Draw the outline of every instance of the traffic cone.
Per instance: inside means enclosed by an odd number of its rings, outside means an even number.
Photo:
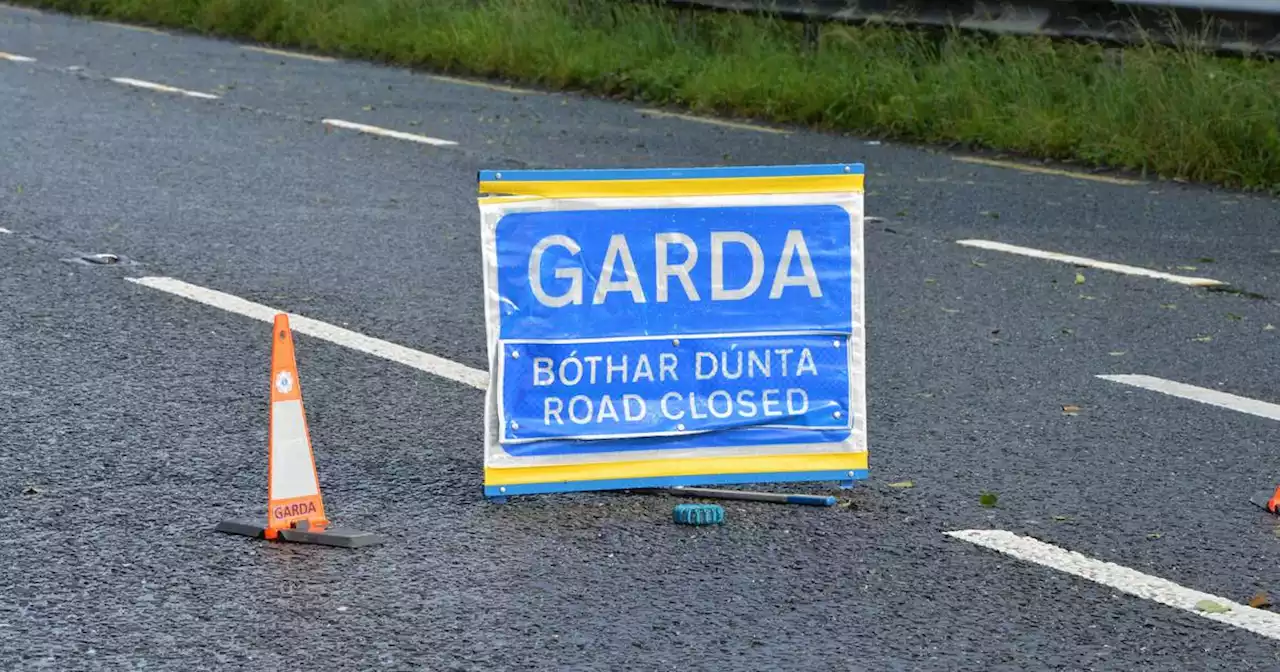
[[[268,452],[268,510],[266,526],[249,521],[228,520],[217,524],[216,531],[265,539],[348,547],[361,547],[385,541],[375,534],[329,526],[318,481],[301,394],[292,335],[287,314],[279,313],[274,318],[272,344]]]
[[[1262,491],[1255,494],[1250,500],[1250,502],[1274,514],[1280,515],[1280,486],[1274,492]]]

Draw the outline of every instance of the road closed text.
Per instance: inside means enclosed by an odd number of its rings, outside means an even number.
[[[668,339],[584,344],[511,344],[503,377],[512,393],[506,396],[507,436],[514,439],[556,436],[637,435],[732,428],[736,426],[771,425],[838,427],[847,425],[848,382],[846,342],[841,336],[785,336],[775,337]]]

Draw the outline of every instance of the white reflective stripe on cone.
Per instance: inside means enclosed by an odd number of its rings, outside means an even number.
[[[320,494],[307,440],[305,420],[301,400],[273,402],[271,436],[271,498],[276,499],[287,499]]]

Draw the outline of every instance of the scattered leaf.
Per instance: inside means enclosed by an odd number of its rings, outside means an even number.
[[[1069,328],[1064,328],[1060,331],[1066,335],[1074,335],[1074,330]]]
[[[1227,315],[1228,319],[1236,321],[1242,320],[1243,318],[1242,316],[1232,313],[1228,312]]]
[[[23,489],[22,494],[27,496],[33,495],[40,494],[41,490],[33,486],[28,486]]]
[[[16,187],[16,193],[20,195],[24,192],[24,188],[21,184]]]
[[[900,488],[905,489],[914,487],[914,483],[909,480],[904,481],[889,483],[888,486],[894,488]]]
[[[1197,267],[1193,266],[1177,266],[1178,270],[1194,271],[1198,270]]]
[[[907,215],[908,213],[907,209],[903,209],[896,212],[895,216],[899,217],[903,217]]]
[[[1071,520],[1071,517],[1066,515],[1054,515],[1053,520],[1061,522]]]
[[[1195,605],[1198,610],[1210,613],[1227,613],[1231,609],[1211,600],[1200,600]]]
[[[1268,324],[1263,327],[1264,332],[1265,331],[1272,331],[1276,329],[1275,325],[1269,324]]]
[[[930,285],[938,283],[937,282],[937,280],[932,278],[926,278],[924,281],[925,283]]]
[[[1202,263],[1213,263],[1215,262],[1214,258],[1210,257],[1201,257],[1196,260]]]
[[[999,497],[997,493],[984,491],[980,496],[979,501],[980,505],[986,508],[991,508],[996,506]]]
[[[1146,535],[1147,538],[1152,540],[1159,539],[1164,535],[1159,532],[1154,532]]]
[[[1064,405],[1061,407],[1064,414],[1073,416],[1078,414],[1081,410],[1080,406],[1074,405]]]
[[[1177,306],[1173,303],[1167,303],[1165,304],[1161,304],[1161,308],[1163,309],[1176,310]]]
[[[1212,341],[1212,336],[1206,335],[1192,338],[1191,340],[1198,342],[1208,342]]]
[[[1079,297],[1084,300],[1094,300],[1097,298],[1096,297],[1089,295],[1083,295],[1083,294]]]
[[[945,308],[946,307],[942,308],[943,311],[949,313],[957,313],[960,311],[957,309],[953,309]]]
[[[1125,355],[1127,351],[1112,351],[1108,353],[1111,356],[1121,356]]]
[[[1000,216],[998,212],[992,211],[981,211],[980,214],[994,219],[999,219]]]
[[[882,223],[886,220],[882,217],[872,216],[864,216],[864,222],[869,224]]]
[[[976,260],[971,260],[971,264],[976,267],[985,267],[987,263],[981,262],[979,261],[975,259]]]
[[[1268,608],[1272,606],[1272,604],[1268,594],[1264,591],[1260,591],[1253,596],[1249,601],[1249,606],[1253,608]]]
[[[365,111],[371,111],[374,109],[372,105],[366,105],[361,108]]]
[[[1085,276],[1081,273],[1077,272],[1075,275],[1075,284],[1079,285],[1085,283]]]

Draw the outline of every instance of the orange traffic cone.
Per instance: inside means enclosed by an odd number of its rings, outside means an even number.
[[[220,522],[215,531],[267,539],[348,547],[357,547],[380,543],[384,540],[371,533],[329,527],[320,490],[302,401],[291,330],[287,315],[282,313],[274,317],[269,416],[268,489],[268,513],[266,526],[251,522],[231,520]]]
[[[1249,501],[1254,504],[1274,514],[1280,515],[1280,486],[1274,492],[1262,491],[1255,494]]]

